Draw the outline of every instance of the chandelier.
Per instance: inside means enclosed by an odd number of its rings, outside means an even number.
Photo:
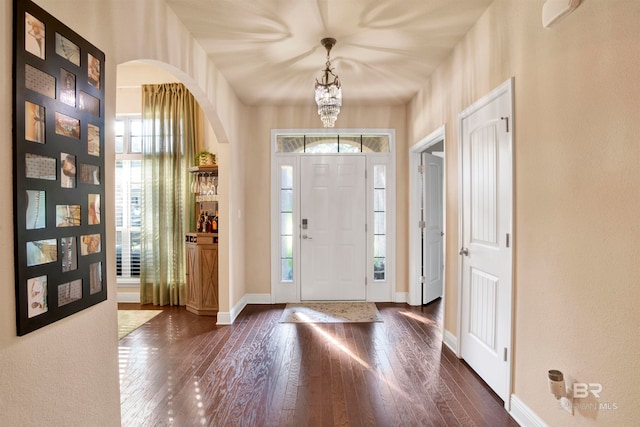
[[[331,49],[336,43],[336,39],[332,38],[323,38],[320,43],[327,49],[327,57],[325,67],[320,82],[316,78],[315,89],[315,100],[318,106],[318,113],[322,121],[325,128],[332,128],[340,111],[342,100],[342,95],[340,82],[338,76],[334,74],[331,66],[329,53]]]

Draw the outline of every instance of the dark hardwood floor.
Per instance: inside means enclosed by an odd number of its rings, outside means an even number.
[[[122,426],[458,426],[518,426],[504,409],[502,402],[470,368],[442,344],[441,320],[441,301],[425,307],[413,307],[403,304],[377,304],[384,322],[362,324],[282,324],[278,322],[284,305],[251,305],[246,307],[233,325],[217,327],[211,317],[193,315],[181,307],[171,307],[119,341],[122,415]],[[153,308],[157,307],[123,304],[120,308]]]

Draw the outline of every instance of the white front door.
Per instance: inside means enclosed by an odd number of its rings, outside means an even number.
[[[510,362],[512,292],[512,246],[510,241],[512,230],[512,160],[511,119],[512,115],[511,86],[509,82],[461,113],[462,199],[462,246],[460,250],[462,306],[461,319],[461,356],[504,401],[508,402]]]
[[[424,223],[423,236],[423,260],[424,294],[422,303],[426,304],[442,296],[443,292],[443,214],[443,159],[428,153],[422,153],[422,163],[424,167],[423,180],[423,219]]]
[[[301,157],[301,222],[300,226],[301,248],[301,300],[364,300],[366,296],[365,282],[366,270],[366,188],[365,184],[366,162],[365,156],[355,155],[332,155],[324,156],[313,155]]]

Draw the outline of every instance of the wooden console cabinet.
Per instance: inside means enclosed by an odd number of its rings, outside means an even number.
[[[219,308],[218,289],[218,251],[217,234],[205,233],[187,233],[186,236],[186,309],[195,314],[201,315],[216,316]]]

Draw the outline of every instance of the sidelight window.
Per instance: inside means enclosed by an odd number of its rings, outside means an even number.
[[[373,254],[374,280],[386,280],[387,238],[387,199],[386,172],[386,165],[374,165],[373,170],[374,179],[373,188],[374,229]]]
[[[280,280],[283,282],[293,282],[293,186],[293,167],[289,165],[284,165],[280,167],[280,208],[281,234],[280,238],[281,242],[281,265]]]

